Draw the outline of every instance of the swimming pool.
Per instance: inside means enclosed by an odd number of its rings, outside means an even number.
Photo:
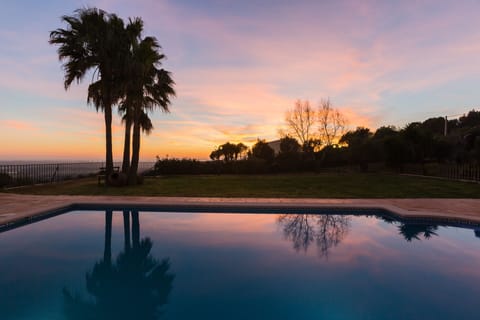
[[[480,290],[480,227],[474,224],[450,226],[439,222],[420,220],[400,220],[384,210],[336,209],[253,209],[223,208],[224,212],[207,208],[162,208],[162,212],[152,212],[150,208],[106,208],[84,207],[66,213],[54,211],[48,219],[29,224],[4,227],[0,237],[0,319],[337,319],[477,319]]]

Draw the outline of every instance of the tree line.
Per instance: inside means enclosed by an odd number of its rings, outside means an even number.
[[[227,142],[215,148],[210,155],[211,161],[201,161],[189,159],[161,159],[157,157],[157,161],[154,172],[158,174],[179,173],[263,173],[317,171],[328,167],[351,166],[357,167],[361,171],[368,171],[371,164],[381,164],[383,168],[402,172],[407,164],[420,165],[423,169],[427,163],[466,164],[480,165],[480,111],[472,110],[457,119],[447,120],[443,117],[435,117],[422,121],[409,123],[405,127],[383,126],[373,131],[369,128],[361,127],[347,131],[347,121],[340,111],[334,108],[329,100],[322,100],[317,108],[313,108],[309,102],[297,100],[292,109],[285,113],[285,127],[278,131],[282,136],[278,142],[276,150],[265,140],[259,140],[249,148],[244,144]]]

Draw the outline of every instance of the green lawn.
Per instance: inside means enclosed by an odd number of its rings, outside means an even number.
[[[342,198],[480,198],[480,185],[475,183],[468,183],[390,174],[329,174],[289,174],[267,175],[207,175],[165,176],[145,179],[145,183],[140,186],[119,188],[98,186],[95,178],[77,180],[51,185],[38,186],[19,188],[7,191],[16,193],[46,195],[97,195],[160,196],[221,197],[269,197]]]

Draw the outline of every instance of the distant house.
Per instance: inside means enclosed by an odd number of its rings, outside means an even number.
[[[269,146],[270,147],[274,150],[276,156],[277,155],[280,153],[280,146],[281,140],[275,140],[273,141],[267,142],[267,143]]]

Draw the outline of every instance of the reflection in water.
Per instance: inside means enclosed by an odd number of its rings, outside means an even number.
[[[421,221],[384,219],[390,224],[373,217],[357,216],[278,215],[214,214],[159,212],[138,215],[129,211],[112,213],[103,211],[71,213],[0,234],[0,319],[158,319],[337,319],[419,319],[426,320],[449,319],[474,319],[477,312],[480,293],[480,241],[474,239],[474,230],[479,231],[479,225],[451,226],[439,223],[438,228],[421,228],[434,232],[429,241],[423,239],[425,232],[412,233],[412,225]],[[328,263],[317,255],[317,238],[324,243],[319,252],[328,248]],[[402,223],[410,239],[410,243],[398,232]],[[310,244],[308,254],[295,254],[293,246],[302,251]],[[161,261],[162,256],[170,256],[172,263],[170,268],[167,260]],[[67,283],[69,287],[62,296],[61,287]],[[76,248],[69,253],[64,248]],[[157,249],[161,244],[163,255]]]
[[[436,232],[439,226],[435,224],[431,224],[411,223],[403,222],[398,228],[400,234],[410,243],[413,239],[420,240],[420,236],[424,235],[423,236],[424,239],[429,239],[433,236],[439,236]]]
[[[414,239],[421,240],[420,237],[422,234],[424,239],[429,239],[433,236],[439,236],[436,232],[441,224],[430,224],[415,222],[399,222],[391,217],[385,216],[381,216],[380,219],[385,222],[389,224],[394,224],[401,223],[398,226],[399,234],[403,236],[406,241],[410,242]]]
[[[117,257],[115,263],[111,261],[111,248],[112,211],[106,211],[105,241],[104,258],[94,264],[92,271],[86,273],[86,289],[93,299],[85,299],[77,294],[73,294],[66,289],[63,290],[64,304],[64,312],[67,319],[157,319],[160,314],[160,307],[166,304],[172,287],[174,275],[169,272],[170,264],[168,258],[159,261],[152,257],[150,252],[154,243],[148,238],[140,239],[139,211],[131,211],[132,227],[131,231],[132,239],[130,239],[130,211],[123,211],[124,229],[124,250]]]
[[[346,237],[349,229],[350,219],[348,216],[338,215],[312,214],[283,214],[278,216],[277,221],[282,227],[285,238],[292,241],[294,249],[298,252],[299,250],[307,251],[308,248],[315,240],[320,257],[328,257],[329,249],[336,246]]]

